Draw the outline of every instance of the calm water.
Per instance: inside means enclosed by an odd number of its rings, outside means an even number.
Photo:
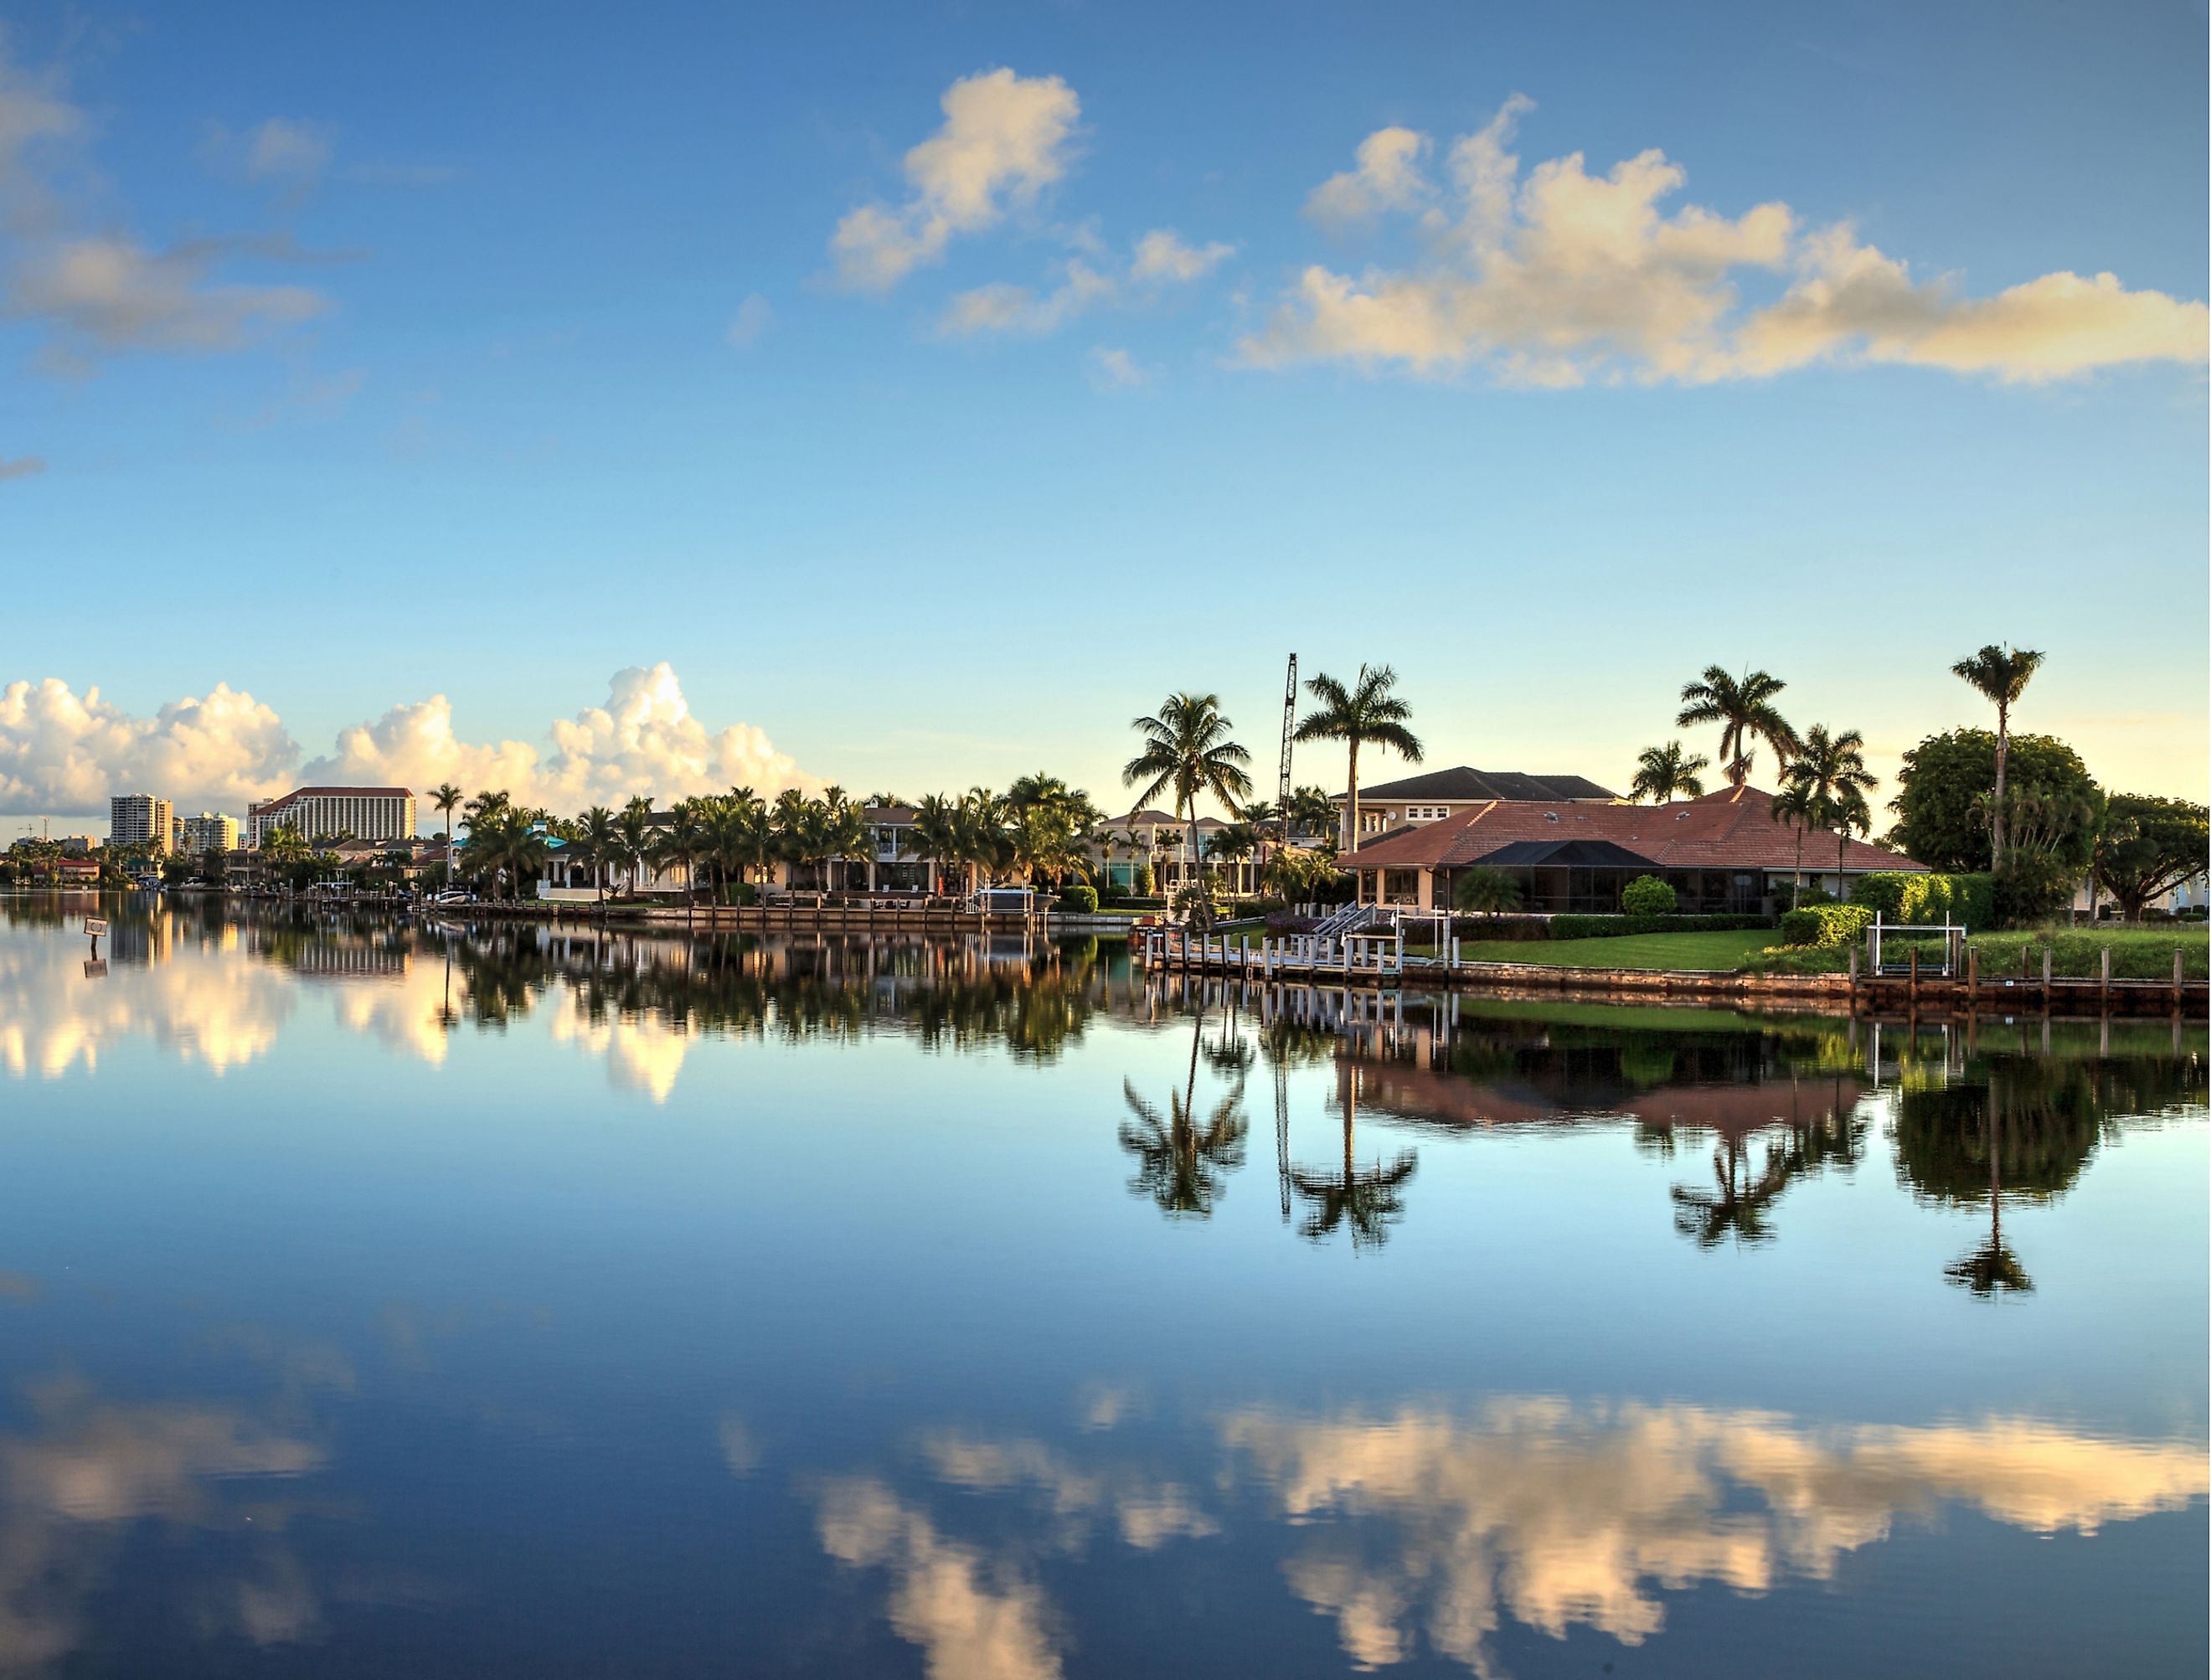
[[[531,927],[452,935],[124,909],[90,969],[76,903],[0,899],[0,1674],[887,1675],[1009,1680],[1066,1675],[2200,1675],[2206,1670],[2207,1048],[2201,1028],[1983,1026],[1974,1037],[1707,1013],[1406,1002],[1366,1023],[1151,990],[1111,948],[566,938]]]

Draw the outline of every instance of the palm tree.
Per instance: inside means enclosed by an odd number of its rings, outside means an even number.
[[[687,913],[687,930],[692,925],[694,905],[694,865],[703,852],[705,838],[701,816],[695,800],[679,800],[671,810],[670,819],[656,837],[652,848],[655,861],[665,868],[681,867],[685,874],[684,893]]]
[[[1156,716],[1140,717],[1131,723],[1143,741],[1143,749],[1123,767],[1124,784],[1143,786],[1135,803],[1142,808],[1165,789],[1173,788],[1177,818],[1186,814],[1190,878],[1197,877],[1195,823],[1197,799],[1210,791],[1233,817],[1239,813],[1239,801],[1250,793],[1249,752],[1230,737],[1231,723],[1221,712],[1217,694],[1170,694]],[[1201,895],[1200,903],[1209,919],[1209,905]]]
[[[464,796],[461,789],[449,781],[439,785],[432,792],[431,802],[443,819],[441,839],[446,850],[445,870],[446,887],[451,889],[452,877],[452,814],[459,806]]]
[[[1318,673],[1305,682],[1306,690],[1320,705],[1299,723],[1293,738],[1299,742],[1325,739],[1344,741],[1348,749],[1348,796],[1342,820],[1341,846],[1346,852],[1357,848],[1359,829],[1359,757],[1362,745],[1369,743],[1395,751],[1409,764],[1421,762],[1424,749],[1405,725],[1410,715],[1409,705],[1393,693],[1396,675],[1388,665],[1370,668],[1363,664],[1351,688],[1326,673]]]
[[[1470,913],[1489,915],[1517,909],[1521,901],[1520,889],[1514,878],[1498,867],[1478,866],[1461,872],[1452,887],[1453,907]]]
[[[1819,826],[1832,828],[1838,832],[1838,898],[1846,898],[1843,872],[1848,840],[1851,833],[1869,831],[1873,818],[1865,795],[1878,781],[1865,767],[1863,736],[1853,729],[1832,737],[1825,725],[1814,725],[1803,738],[1797,757],[1787,767],[1787,778],[1792,787],[1802,788],[1809,814]]]
[[[1294,832],[1318,836],[1335,836],[1340,826],[1340,814],[1324,788],[1310,785],[1294,789],[1287,808],[1288,828]]]
[[[626,804],[615,822],[618,841],[615,855],[627,866],[631,890],[633,895],[641,884],[643,869],[651,848],[652,810],[650,798],[635,795]]]
[[[1796,746],[1796,734],[1772,702],[1786,683],[1761,670],[1749,670],[1739,680],[1716,664],[1706,668],[1701,678],[1683,685],[1676,726],[1686,728],[1717,723],[1723,725],[1719,757],[1730,782],[1740,787],[1747,782],[1760,740],[1771,749],[1778,762],[1784,761]]]
[[[2046,657],[2041,651],[2014,649],[1990,643],[1951,667],[1954,673],[1996,706],[1997,715],[1995,785],[1990,830],[1992,872],[2002,870],[2006,834],[2006,797],[2009,713]]]
[[[1638,768],[1631,784],[1631,798],[1637,800],[1648,799],[1654,803],[1669,803],[1678,796],[1692,799],[1702,797],[1705,788],[1699,773],[1711,766],[1708,757],[1687,753],[1680,742],[1675,740],[1662,747],[1645,748],[1639,756]]]
[[[605,806],[592,806],[583,814],[577,828],[576,846],[592,868],[596,900],[603,904],[604,900],[603,866],[617,856],[621,840],[615,815]]]
[[[1792,885],[1791,910],[1800,907],[1802,881],[1802,852],[1807,830],[1814,826],[1818,815],[1809,787],[1784,773],[1784,787],[1773,797],[1771,808],[1773,816],[1795,831],[1795,862]]]
[[[958,810],[954,803],[939,793],[924,797],[917,806],[912,840],[918,855],[930,863],[930,893],[940,891],[939,864],[957,859],[960,841]]]

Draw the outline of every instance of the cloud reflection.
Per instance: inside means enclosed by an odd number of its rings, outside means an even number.
[[[2141,1443],[2081,1435],[2029,1420],[1995,1420],[1972,1426],[1810,1428],[1778,1415],[1669,1405],[1574,1406],[1548,1399],[1506,1399],[1468,1417],[1408,1408],[1390,1416],[1293,1417],[1256,1409],[1222,1420],[1222,1440],[1257,1470],[1286,1520],[1330,1525],[1287,1570],[1292,1591],[1336,1620],[1345,1653],[1363,1667],[1384,1665],[1411,1654],[1411,1627],[1424,1604],[1428,1643],[1484,1677],[1493,1671],[1483,1644],[1505,1616],[1557,1637],[1582,1624],[1635,1645],[1661,1630],[1665,1612],[1654,1590],[1718,1582],[1743,1592],[1763,1592],[1787,1575],[1827,1580],[1843,1555],[1886,1537],[1900,1519],[1924,1519],[1951,1501],[2032,1532],[2094,1531],[2103,1524],[2181,1507],[2208,1492],[2205,1453],[2195,1443]],[[1350,1549],[1342,1519],[1385,1519],[1395,1527],[1378,1560]]]

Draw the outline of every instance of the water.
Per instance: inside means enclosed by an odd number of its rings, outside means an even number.
[[[2201,1027],[1984,1022],[1972,1036],[1708,1013],[1410,1000],[1347,1028],[1328,998],[1191,1010],[1106,947],[596,939],[511,927],[460,936],[124,907],[89,969],[80,903],[0,899],[0,1674],[926,1674],[947,1680],[1142,1674],[2202,1674],[2206,1651],[2206,1038]]]

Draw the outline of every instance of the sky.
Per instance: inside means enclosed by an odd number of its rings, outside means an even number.
[[[1217,692],[1270,794],[1285,673],[1393,665],[1433,765],[1580,773],[1624,788],[1638,749],[1676,737],[1677,691],[1710,664],[1774,672],[1791,721],[1862,730],[1886,785],[1913,742],[1989,715],[1947,667],[1990,640],[2047,652],[2016,725],[2069,738],[2109,787],[2203,798],[2207,788],[2206,18],[2201,6],[1022,5],[783,8],[0,4],[0,826],[97,831],[113,790],[231,811],[308,779],[502,786],[554,810],[749,785],[926,794],[1049,769],[1119,810],[1132,719],[1178,688]],[[1342,785],[1341,749],[1300,749],[1295,779]]]

